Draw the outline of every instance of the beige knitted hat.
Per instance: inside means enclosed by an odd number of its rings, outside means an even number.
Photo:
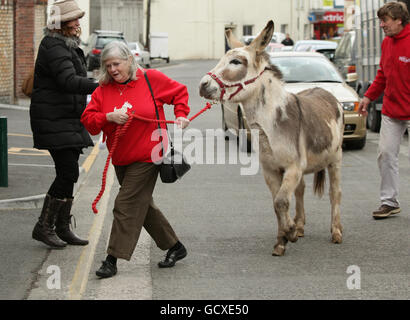
[[[85,12],[80,9],[77,4],[74,0],[62,0],[54,3],[50,6],[50,10],[49,21],[48,25],[54,25],[55,28],[57,24],[81,18],[84,16]]]

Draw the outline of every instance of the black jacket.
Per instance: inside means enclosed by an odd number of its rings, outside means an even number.
[[[92,93],[99,85],[87,77],[84,53],[78,46],[78,40],[74,38],[67,38],[60,34],[45,29],[45,35],[40,45],[35,65],[34,84],[30,107],[30,114],[31,128],[33,132],[34,147],[38,149],[49,149],[80,148],[93,146],[92,140],[80,121],[81,116],[86,106],[86,95]]]

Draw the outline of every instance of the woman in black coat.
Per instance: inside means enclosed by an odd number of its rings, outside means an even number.
[[[35,148],[48,150],[52,157],[55,165],[56,177],[46,195],[41,214],[32,234],[33,238],[53,247],[63,247],[67,244],[78,245],[86,245],[89,241],[81,239],[70,230],[69,225],[71,217],[70,213],[73,200],[73,187],[79,176],[79,169],[78,160],[83,148],[94,145],[88,133],[81,123],[80,118],[86,106],[86,96],[94,91],[98,84],[87,78],[86,64],[83,52],[79,47],[81,29],[78,21],[85,14],[73,0],[65,0],[54,3],[51,9],[50,22],[45,30],[45,35],[40,45],[35,65],[34,84],[30,108],[30,118]]]

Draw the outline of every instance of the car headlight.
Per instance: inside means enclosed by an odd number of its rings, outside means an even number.
[[[342,102],[343,110],[348,111],[358,111],[359,102]]]

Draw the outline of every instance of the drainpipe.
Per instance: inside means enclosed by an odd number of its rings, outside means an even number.
[[[146,26],[146,41],[145,46],[146,46],[148,51],[150,51],[150,26],[151,8],[151,0],[147,0],[147,9]]]
[[[7,135],[7,117],[1,116],[0,119],[0,187],[8,187],[8,156]]]

